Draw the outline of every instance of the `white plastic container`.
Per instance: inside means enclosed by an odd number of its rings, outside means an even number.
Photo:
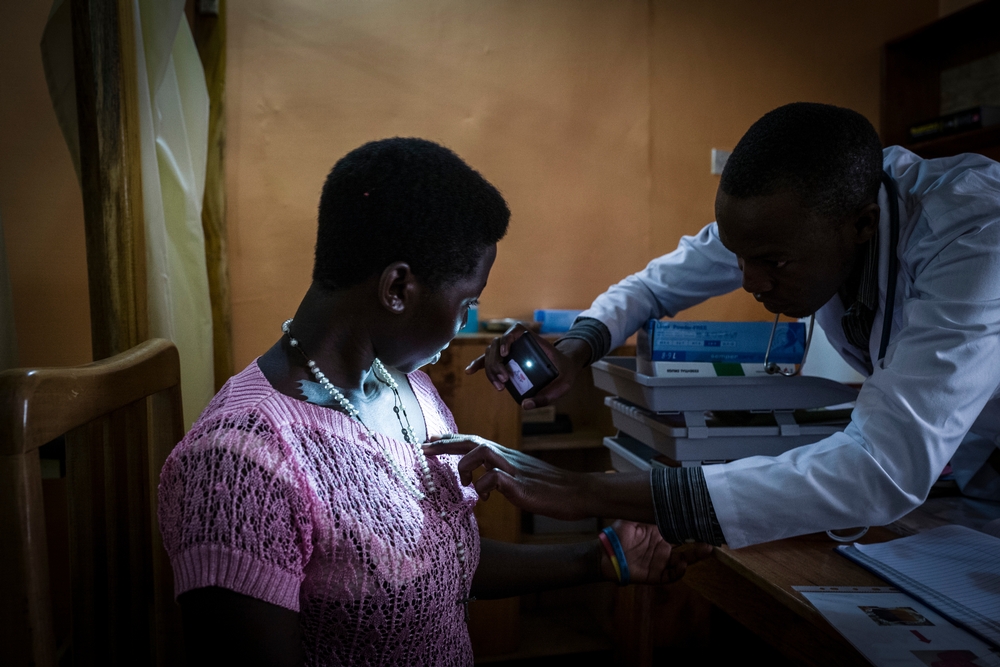
[[[839,413],[831,414],[831,418],[839,414],[840,419],[826,423],[814,423],[798,424],[793,411],[780,411],[760,416],[765,421],[774,421],[773,425],[745,426],[709,425],[704,410],[683,411],[674,415],[659,415],[614,397],[607,397],[604,402],[611,410],[614,425],[623,433],[683,466],[699,465],[723,462],[757,455],[776,456],[796,447],[816,442],[843,429],[848,421]]]
[[[603,442],[604,446],[609,449],[613,467],[620,472],[648,471],[655,467],[663,465],[654,459],[660,453],[625,434],[620,434],[614,437],[604,437]]]
[[[852,402],[857,398],[857,389],[826,378],[797,376],[737,377],[654,377],[636,373],[636,359],[632,357],[607,357],[591,365],[595,387],[654,412],[674,412],[692,410],[789,410],[818,408]]]

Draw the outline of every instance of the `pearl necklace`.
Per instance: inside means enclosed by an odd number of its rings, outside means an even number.
[[[432,494],[436,491],[426,458],[420,445],[414,436],[401,397],[397,383],[378,358],[375,358],[372,367],[376,378],[392,390],[394,399],[393,409],[400,424],[404,441],[412,446],[416,459],[419,463],[425,488]],[[358,421],[370,436],[374,435],[372,431],[360,418],[359,412],[340,390],[333,384],[303,350],[299,342],[291,333],[291,318],[282,324],[282,331],[289,337],[289,344],[303,355],[311,372],[317,381],[331,396],[340,407],[349,417]],[[419,490],[409,477],[403,474],[390,452],[386,451],[386,458],[397,480],[401,482],[411,495],[419,501],[425,499],[425,494]]]
[[[411,445],[421,469],[423,484],[428,493],[435,494],[436,490],[422,446],[416,440],[401,398],[398,384],[379,359],[375,357],[372,368],[377,379],[392,390],[394,397],[393,409],[400,424],[404,441]],[[314,361],[308,357],[297,339],[292,336],[291,329],[292,319],[288,319],[281,326],[282,332],[288,336],[289,344],[300,352],[306,360],[308,368],[317,381],[331,396],[343,412],[360,423],[372,438],[375,433],[360,419],[359,412],[340,390],[323,374]],[[385,457],[396,478],[418,502],[427,498],[408,476],[404,475],[390,452],[386,449]],[[463,589],[468,591],[468,576],[465,571],[466,553],[464,544],[456,531],[454,531],[458,559],[461,565],[459,569]],[[469,621],[468,603],[476,598],[466,597],[459,600],[457,604],[464,604],[465,621]],[[448,512],[442,507],[438,513],[443,522],[447,523]]]

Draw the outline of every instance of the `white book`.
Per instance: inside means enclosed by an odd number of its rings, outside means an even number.
[[[948,525],[885,543],[866,545],[857,544],[838,547],[839,552],[935,610],[945,617],[996,647],[1000,647],[1000,538],[957,525]]]

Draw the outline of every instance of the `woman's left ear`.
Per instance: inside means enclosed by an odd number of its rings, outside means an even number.
[[[386,267],[380,276],[378,295],[380,303],[388,310],[394,314],[402,314],[415,300],[419,287],[415,277],[409,265],[404,262],[396,262]]]

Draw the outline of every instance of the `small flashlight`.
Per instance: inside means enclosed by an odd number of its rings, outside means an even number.
[[[553,381],[558,375],[558,371],[548,358],[532,333],[526,332],[511,344],[508,356],[503,359],[508,371],[509,378],[505,385],[508,390],[517,402],[521,403],[524,399],[533,397],[542,389]]]

